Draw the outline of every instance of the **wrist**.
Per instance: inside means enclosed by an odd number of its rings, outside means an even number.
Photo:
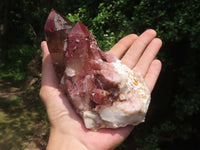
[[[47,150],[56,150],[54,149],[61,150],[73,150],[77,149],[84,150],[88,150],[84,144],[75,137],[70,135],[64,134],[61,133],[53,129],[51,129],[50,133],[49,142],[48,140]]]

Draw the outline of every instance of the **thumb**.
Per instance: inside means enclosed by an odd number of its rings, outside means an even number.
[[[43,52],[42,69],[42,86],[50,86],[56,88],[58,88],[58,81],[54,68],[53,64],[48,48],[46,41],[44,41],[41,43],[41,47]]]

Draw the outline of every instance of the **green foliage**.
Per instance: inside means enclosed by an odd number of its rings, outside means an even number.
[[[9,59],[11,61],[4,63],[6,62],[0,62],[1,65],[0,68],[1,71],[0,78],[8,78],[16,80],[21,80],[25,78],[27,70],[28,70],[28,66],[27,65],[31,59],[32,59],[36,52],[36,47],[29,45],[25,45],[25,44],[23,45],[17,45],[13,48],[8,51]]]
[[[22,101],[21,97],[17,96],[15,96],[11,101],[16,104],[18,104]]]

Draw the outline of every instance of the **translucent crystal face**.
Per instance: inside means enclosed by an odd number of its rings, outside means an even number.
[[[52,9],[47,19],[45,26],[45,32],[53,32],[63,30],[68,30],[70,31],[72,27],[72,24],[70,20],[62,16],[53,9]]]
[[[143,121],[150,101],[150,92],[144,81],[143,77],[139,74],[134,72],[126,66],[121,63],[116,57],[108,54],[100,50],[92,34],[81,22],[77,22],[73,28],[69,19],[64,18],[54,10],[52,10],[48,18],[45,26],[45,30],[48,47],[54,63],[56,73],[65,92],[69,100],[78,114],[83,120],[87,129],[88,128],[94,130],[101,128],[114,128],[123,127],[127,125],[135,125]]]

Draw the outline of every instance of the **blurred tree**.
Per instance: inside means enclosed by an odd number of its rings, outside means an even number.
[[[14,2],[14,0],[3,0],[3,2],[1,2],[1,9],[0,13],[4,15],[0,17],[3,19],[0,21],[1,29],[0,27],[1,33],[1,38],[2,56],[2,60],[5,61],[8,59],[8,52],[7,52],[9,40],[8,38],[9,36],[9,32],[11,21],[9,18],[11,18],[10,16],[10,12],[13,8]]]

